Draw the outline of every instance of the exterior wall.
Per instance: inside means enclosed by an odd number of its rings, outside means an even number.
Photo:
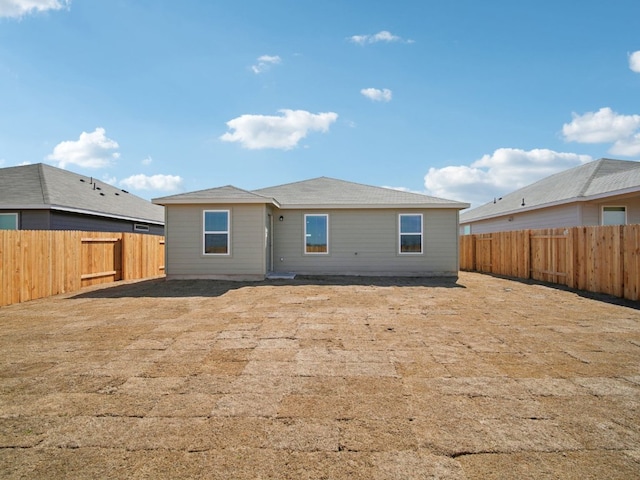
[[[165,271],[168,279],[203,278],[220,279],[224,278],[237,279],[263,279],[266,273],[265,242],[265,226],[266,210],[264,205],[169,205],[165,207],[166,229],[165,239],[166,243],[166,254]],[[230,255],[204,255],[203,250],[203,214],[204,210],[230,210]]]
[[[481,221],[471,222],[471,234],[475,234],[488,233],[502,231],[510,231],[530,229],[571,227],[580,225],[580,214],[579,207],[575,204],[571,204],[526,212],[509,215],[501,216]],[[464,228],[463,224],[460,229]]]
[[[531,229],[554,228],[581,226],[596,226],[602,224],[602,206],[627,206],[627,224],[640,224],[640,197],[612,197],[596,201],[576,203],[554,207],[534,210],[517,214],[501,216],[481,221],[471,222],[471,234],[489,233],[493,232]],[[464,223],[460,227],[460,231],[464,232]]]
[[[457,239],[458,211],[453,209],[418,210],[414,209],[386,209],[382,210],[280,210],[274,214],[274,260],[273,271],[278,272],[292,272],[300,274],[373,275],[458,276],[458,244]],[[399,254],[398,213],[423,213],[423,254]],[[304,254],[304,214],[329,214],[329,254]],[[284,220],[279,221],[280,214]]]
[[[135,222],[104,217],[95,217],[90,215],[76,214],[64,212],[52,211],[50,217],[50,230],[74,230],[91,231],[114,232],[123,232],[162,235],[164,235],[164,227],[143,222]],[[137,223],[150,226],[148,232],[134,230],[134,224]]]
[[[585,213],[585,221],[584,225],[602,225],[602,206],[626,206],[627,212],[627,224],[640,224],[640,197],[636,197],[634,198],[612,198],[595,202],[591,202],[585,205],[584,209]]]
[[[134,222],[123,220],[113,219],[106,217],[98,217],[89,215],[77,214],[52,210],[22,210],[18,212],[18,228],[21,230],[70,230],[83,231],[116,232],[142,233],[158,235],[164,235],[164,226],[140,222],[138,223],[150,226],[148,232],[138,231],[134,230]],[[2,210],[1,212],[15,212],[17,211]]]

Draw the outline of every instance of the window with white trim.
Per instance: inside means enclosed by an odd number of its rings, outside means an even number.
[[[230,210],[205,210],[203,216],[203,236],[204,254],[209,255],[230,255]]]
[[[18,230],[18,213],[0,213],[0,230]]]
[[[422,214],[399,214],[399,254],[421,254],[423,251],[423,218]]]
[[[626,206],[602,206],[602,225],[626,225]]]
[[[304,231],[305,239],[305,254],[328,254],[328,214],[304,214],[305,226]]]

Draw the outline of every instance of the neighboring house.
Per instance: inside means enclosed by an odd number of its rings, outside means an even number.
[[[577,167],[555,174],[479,207],[463,212],[460,216],[461,234],[474,234],[517,230],[599,225],[640,224],[640,162],[608,159],[600,159]]]
[[[80,175],[41,163],[37,164],[4,168],[0,169],[0,229],[39,230],[69,230],[148,233],[160,235],[164,234],[164,209],[132,194],[87,176]]]
[[[271,274],[285,273],[319,275],[458,276],[458,212],[469,204],[385,188],[364,185],[323,177],[252,191],[227,186],[154,199],[154,203],[165,206],[166,224],[166,249],[165,270],[169,279],[199,278],[262,279]]]

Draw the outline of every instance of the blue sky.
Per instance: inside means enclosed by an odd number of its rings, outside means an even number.
[[[323,0],[236,0],[232,2],[196,0],[0,0],[0,167],[42,162],[99,178],[147,199],[230,184],[249,190],[322,176],[409,190],[479,205],[545,176],[602,157],[640,161],[640,3],[636,0],[437,1]]]

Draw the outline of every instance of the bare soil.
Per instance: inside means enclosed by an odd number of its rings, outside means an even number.
[[[304,278],[248,283],[154,280],[94,289],[0,308],[0,477],[14,479],[159,478],[256,479],[506,479],[627,479],[640,477],[640,311],[637,304],[617,304],[612,299],[477,274],[461,273],[459,280],[352,278]]]

